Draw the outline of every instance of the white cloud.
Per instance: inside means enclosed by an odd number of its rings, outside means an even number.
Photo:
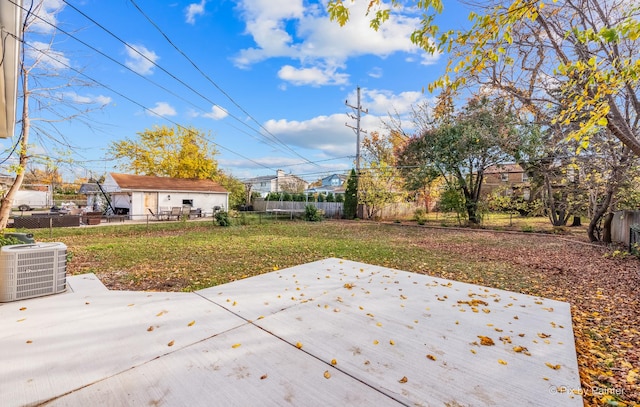
[[[388,90],[366,89],[361,89],[361,101],[362,107],[368,109],[371,114],[386,116],[397,113],[401,115],[407,114],[412,111],[412,106],[415,106],[427,100],[423,93],[416,91],[403,92],[396,94]],[[356,91],[349,93],[348,100],[354,104],[357,99]]]
[[[242,0],[239,4],[246,27],[246,33],[252,36],[256,46],[241,50],[234,61],[238,67],[247,68],[253,64],[270,58],[283,57],[300,61],[301,67],[297,69],[290,64],[282,68],[280,75],[283,79],[290,79],[297,84],[342,84],[342,81],[329,81],[322,83],[326,75],[321,75],[323,69],[315,66],[343,66],[348,59],[364,55],[374,55],[384,58],[395,53],[406,53],[420,58],[422,64],[434,64],[439,56],[429,55],[410,42],[410,33],[420,25],[420,19],[414,15],[415,10],[411,9],[398,10],[376,31],[370,28],[370,23],[365,11],[368,2],[355,2],[350,4],[350,22],[341,28],[337,23],[330,21],[322,5],[304,5],[302,0]],[[306,77],[310,75],[318,77],[319,81],[311,81]]]
[[[177,114],[175,110],[172,106],[165,102],[157,102],[154,108],[148,109],[147,114],[154,116],[174,116]]]
[[[53,50],[50,45],[51,44],[37,41],[33,41],[28,43],[29,44],[25,47],[25,51],[27,58],[45,65],[46,66],[55,69],[66,69],[71,65],[70,61],[62,52]]]
[[[190,24],[195,24],[195,17],[198,16],[204,15],[206,0],[203,0],[199,3],[194,3],[190,4],[185,8],[185,12],[186,22]]]
[[[350,129],[345,126],[345,122],[350,120],[346,114],[335,114],[328,116],[319,116],[303,121],[288,120],[284,119],[267,121],[264,126],[269,132],[277,137],[284,143],[293,147],[297,147],[322,150],[327,154],[331,156],[342,156],[355,154],[355,138]]]
[[[129,45],[124,47],[128,58],[125,61],[125,66],[142,75],[149,75],[153,73],[153,68],[155,63],[159,58],[155,52],[147,49],[145,46],[136,44],[127,44]]]
[[[268,131],[286,144],[296,148],[303,148],[323,151],[327,157],[333,157],[355,155],[356,147],[356,136],[353,130],[344,124],[355,125],[354,119],[345,113],[329,115],[323,115],[300,121],[283,119],[267,121],[264,126]],[[424,102],[428,99],[420,92],[404,92],[397,94],[384,90],[377,90],[361,89],[361,104],[363,108],[368,109],[368,114],[361,115],[361,129],[370,133],[374,131],[383,133],[387,131],[384,126],[383,121],[388,121],[390,114],[398,114],[406,118],[413,111],[412,107]],[[356,93],[351,93],[346,97],[350,104],[356,104]],[[350,110],[345,107],[345,111]]]
[[[303,85],[319,86],[322,85],[338,85],[347,84],[348,82],[349,75],[344,73],[338,73],[335,68],[324,68],[319,67],[303,68],[296,68],[290,65],[285,65],[279,70],[278,75],[279,78],[298,86]]]
[[[55,32],[55,28],[58,24],[57,15],[66,6],[62,0],[44,0],[41,2],[38,0],[25,0],[23,6],[24,9],[28,9],[32,8],[33,16],[31,21],[30,30],[37,33],[47,34]],[[27,13],[23,11],[23,15]]]
[[[368,73],[369,76],[373,78],[378,79],[382,77],[383,76],[383,72],[382,68],[378,67],[372,67]]]
[[[223,119],[228,116],[228,112],[224,109],[217,105],[213,105],[215,106],[212,106],[211,112],[203,114],[202,117],[208,118],[216,120],[220,120]]]
[[[69,99],[71,102],[81,104],[92,104],[107,105],[113,100],[109,97],[101,95],[95,96],[86,96],[80,95],[74,92],[67,92],[62,96],[66,99]]]

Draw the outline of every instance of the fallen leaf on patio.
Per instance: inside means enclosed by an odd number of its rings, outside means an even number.
[[[395,344],[394,340],[391,340],[389,341],[390,345],[395,345]]]
[[[31,340],[27,340],[26,342],[27,344],[31,344],[33,342]]]
[[[336,365],[337,364],[337,360],[336,359],[332,359],[331,362],[332,365]]]
[[[479,336],[477,337],[481,339],[480,344],[486,346],[490,346],[495,345],[494,340],[493,342],[492,338],[485,336]]]
[[[426,357],[431,360],[434,361],[436,361],[436,357],[430,354],[427,354]]]
[[[174,340],[171,340],[168,344],[169,348],[170,347],[174,345]]]
[[[159,317],[167,313],[169,311],[164,310],[160,312],[155,316],[157,316]]]
[[[507,365],[507,362],[501,359],[499,359],[498,362],[499,363],[503,365]]]
[[[346,283],[342,286],[347,289],[351,289],[355,286],[354,285],[350,283]]]
[[[263,380],[267,378],[268,376],[269,375],[265,374],[261,376],[260,379],[261,380]]]
[[[28,308],[24,307],[22,307],[18,310],[23,311],[27,309]]]
[[[378,345],[379,343],[379,341],[378,340],[374,340],[373,343],[374,345]]]
[[[542,333],[537,333],[538,337],[543,338],[548,338],[552,336],[550,334]]]
[[[402,377],[399,381],[399,383],[406,383],[408,380],[406,376]]]
[[[148,332],[150,332],[154,330],[154,327],[153,326],[149,326],[147,329]]]
[[[239,343],[235,343],[237,344],[233,344],[231,347],[235,349],[236,348],[240,347],[242,345]]]
[[[194,320],[190,322],[189,321],[188,326],[193,326],[195,324],[195,320]]]
[[[298,342],[297,341],[296,346],[299,350],[300,349],[303,347],[302,343]]]
[[[17,320],[17,322],[22,322],[26,320],[26,318],[22,318],[22,319]]]
[[[331,375],[327,369],[324,373],[324,377],[327,379],[328,379],[332,376]]]
[[[545,365],[552,369],[557,370],[561,368],[561,366],[560,364],[554,365],[548,362],[546,362]]]

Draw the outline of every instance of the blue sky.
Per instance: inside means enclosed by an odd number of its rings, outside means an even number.
[[[80,177],[120,171],[106,153],[109,143],[158,126],[192,126],[208,134],[218,146],[218,167],[240,179],[275,173],[277,168],[297,174],[310,181],[332,173],[342,173],[353,167],[356,148],[356,135],[345,123],[355,126],[355,121],[347,115],[355,113],[344,103],[356,105],[356,87],[361,87],[361,106],[369,110],[360,123],[363,129],[369,131],[381,130],[381,121],[388,119],[389,112],[408,116],[412,106],[432,98],[422,90],[444,71],[445,56],[427,54],[410,43],[409,34],[419,23],[420,14],[408,8],[395,15],[378,33],[370,29],[363,8],[368,1],[358,0],[352,7],[352,20],[345,28],[328,20],[325,1],[279,0],[201,1],[125,0],[47,0],[39,15],[53,25],[41,23],[26,40],[49,42],[54,25],[71,35],[58,31],[53,39],[51,63],[67,74],[75,74],[58,62],[64,62],[97,82],[96,86],[77,89],[66,98],[105,103],[105,108],[88,116],[90,128],[79,120],[60,123],[57,128],[73,148],[74,167]],[[467,14],[455,3],[448,3],[441,26],[464,24]],[[42,148],[53,157],[60,148],[46,142]],[[10,139],[0,142],[4,148],[11,147]]]

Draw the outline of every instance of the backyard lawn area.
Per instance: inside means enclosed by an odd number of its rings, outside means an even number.
[[[67,244],[69,252],[68,272],[72,274],[95,273],[108,288],[117,290],[191,291],[325,258],[335,257],[539,296],[570,303],[582,386],[585,405],[640,406],[640,291],[640,261],[622,250],[588,244],[583,236],[529,233],[507,233],[497,231],[425,227],[414,225],[357,221],[328,221],[320,222],[286,221],[256,223],[221,227],[209,222],[183,222],[141,225],[122,225],[87,228],[63,228],[35,231],[36,241],[59,241]]]

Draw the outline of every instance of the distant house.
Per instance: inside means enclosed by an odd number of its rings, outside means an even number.
[[[511,195],[519,191],[525,200],[530,199],[530,184],[528,175],[519,164],[505,164],[488,167],[484,172],[484,182],[482,188],[483,195],[488,195],[501,188],[507,195]]]
[[[252,192],[258,192],[263,197],[264,197],[271,192],[301,192],[308,187],[309,183],[297,176],[292,174],[287,174],[281,170],[278,169],[275,176],[263,176],[246,179],[245,184],[250,186]]]
[[[348,177],[343,174],[333,174],[321,179],[321,185],[307,189],[303,192],[307,194],[321,193],[328,194],[328,193],[339,194],[345,194],[345,187],[344,185]]]
[[[203,214],[211,214],[216,207],[223,210],[228,210],[228,191],[217,183],[211,180],[188,179],[109,173],[101,187],[110,195],[111,203],[117,213],[130,215],[132,217],[154,214],[176,207],[189,206],[195,209],[200,209]]]

